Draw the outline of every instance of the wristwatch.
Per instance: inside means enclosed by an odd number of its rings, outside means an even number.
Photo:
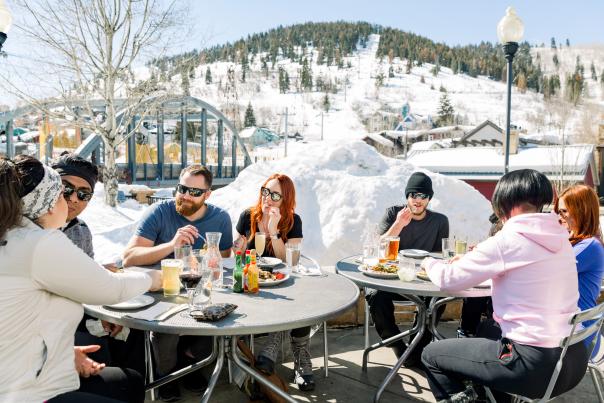
[[[277,234],[273,234],[270,236],[271,240],[276,240],[280,238],[280,234],[276,233]]]

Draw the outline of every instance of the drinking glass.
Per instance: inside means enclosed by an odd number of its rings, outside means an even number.
[[[467,249],[467,244],[466,240],[462,239],[457,239],[455,242],[455,254],[458,255],[462,255],[466,253]]]
[[[255,247],[258,258],[258,262],[261,262],[261,257],[264,251],[266,242],[266,236],[264,232],[256,232],[254,236],[255,240]]]
[[[398,265],[399,269],[397,273],[401,281],[405,282],[409,282],[415,280],[417,272],[415,262],[411,260],[407,259],[402,259]]]
[[[192,246],[188,244],[185,245],[180,246],[182,247],[175,247],[174,250],[174,258],[178,260],[182,260],[183,264],[183,269],[187,271],[190,267],[190,259],[192,251]]]
[[[163,259],[161,262],[163,294],[167,297],[170,296],[175,296],[179,295],[180,290],[181,286],[180,279],[179,275],[183,269],[183,264],[182,260],[174,259]]]
[[[373,266],[377,264],[378,263],[377,250],[377,245],[374,243],[370,242],[363,245],[363,259],[362,257],[363,264],[370,265],[368,266]]]
[[[388,259],[388,251],[390,243],[389,239],[387,238],[383,238],[379,240],[378,253],[378,259],[380,264],[386,263]]]
[[[192,294],[200,280],[201,280],[201,276],[199,272],[201,264],[202,264],[203,256],[199,254],[199,250],[194,250],[189,258],[190,266],[188,270],[184,269],[180,274],[180,279],[187,292],[187,295],[190,300]]]
[[[213,285],[213,271],[207,268],[202,265],[200,268],[199,275],[200,279],[197,285],[194,290],[190,293],[189,298],[189,307],[191,310],[196,309],[202,309],[207,305],[211,304],[211,296]]]
[[[299,264],[300,256],[300,243],[289,243],[289,241],[286,245],[286,262],[288,266],[293,272],[297,272]]]
[[[388,241],[388,245],[386,253],[386,256],[387,260],[395,261],[398,257],[398,254],[400,238],[395,236],[390,236],[386,238]]]
[[[454,239],[452,238],[443,238],[442,241],[442,254],[444,259],[449,259],[455,256],[455,248]]]

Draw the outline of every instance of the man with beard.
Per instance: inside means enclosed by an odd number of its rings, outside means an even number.
[[[211,193],[212,174],[206,167],[196,164],[187,167],[181,171],[175,199],[154,204],[146,212],[123,254],[124,266],[158,264],[162,259],[173,257],[174,248],[189,244],[194,249],[202,248],[205,243],[205,232],[222,232],[219,248],[223,257],[230,257],[232,244],[232,224],[227,211],[206,202]],[[178,366],[182,367],[204,358],[210,354],[212,341],[210,337],[196,337],[154,333],[152,335],[152,344],[155,356],[156,370],[160,377],[175,370]],[[200,373],[196,371],[184,377],[184,385],[187,389],[199,392],[205,390],[206,382]],[[180,399],[180,392],[177,382],[171,382],[159,388],[159,394],[163,401],[174,401]]]
[[[434,193],[431,178],[421,172],[415,172],[410,176],[405,191],[407,206],[393,206],[388,208],[380,224],[380,231],[383,236],[400,236],[399,249],[419,249],[431,252],[440,252],[442,248],[442,239],[449,236],[449,222],[445,215],[426,209]],[[374,291],[366,296],[377,332],[383,340],[401,333],[395,321],[393,300],[404,300],[400,294],[382,291]],[[403,364],[408,367],[413,367],[419,365],[422,349],[431,341],[432,336],[429,332],[425,332],[420,343]],[[407,348],[403,340],[399,340],[389,345],[394,351],[399,359]],[[438,319],[444,310],[444,305],[437,313]],[[425,302],[429,304],[429,297]]]

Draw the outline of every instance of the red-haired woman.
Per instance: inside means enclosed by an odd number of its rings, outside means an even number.
[[[559,221],[569,232],[569,238],[576,256],[579,288],[579,299],[578,306],[582,310],[594,307],[599,296],[604,272],[604,249],[599,218],[599,208],[598,197],[593,189],[585,185],[574,185],[564,190],[556,201],[554,207],[555,212],[559,215]],[[593,352],[597,352],[597,347]]]
[[[302,220],[295,212],[295,185],[288,176],[281,174],[273,174],[264,183],[260,189],[256,205],[242,212],[236,226],[238,236],[235,242],[235,250],[250,249],[254,248],[256,232],[264,232],[267,242],[263,256],[277,257],[285,262],[285,243],[300,243],[303,237],[302,230]],[[312,370],[312,364],[309,350],[310,342],[310,326],[291,330],[291,345],[294,357],[294,373],[295,381],[300,390],[313,390],[315,385]],[[274,365],[280,349],[283,332],[269,334],[268,344],[260,352],[255,366],[263,372],[270,374],[274,373]]]

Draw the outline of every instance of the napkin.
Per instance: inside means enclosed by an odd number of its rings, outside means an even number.
[[[90,334],[97,337],[101,337],[109,335],[109,333],[103,327],[101,320],[87,319],[85,325]],[[126,341],[129,335],[130,329],[124,326],[121,331],[114,337],[117,340]]]
[[[143,310],[138,312],[131,312],[123,316],[136,319],[140,319],[148,321],[155,321],[157,317],[166,312],[170,309],[178,305],[170,302],[161,301]]]
[[[309,276],[322,276],[323,274],[320,268],[316,266],[312,266],[310,267],[302,265],[298,265],[298,274]]]

